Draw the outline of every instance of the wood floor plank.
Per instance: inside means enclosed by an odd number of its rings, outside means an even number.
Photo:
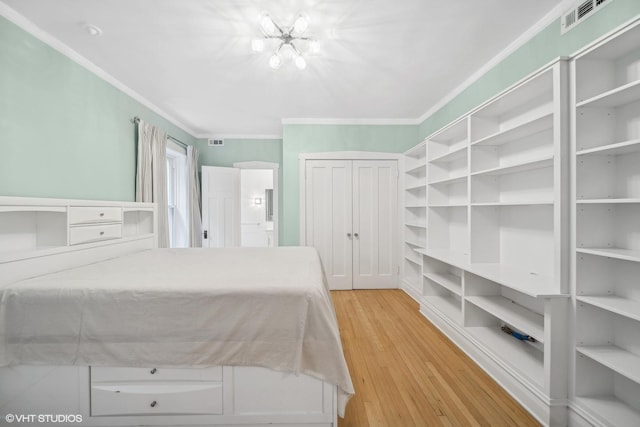
[[[541,425],[441,332],[419,313],[417,304],[401,290],[358,290],[354,291],[332,291],[343,345],[356,393],[349,403],[344,419],[339,419],[338,427],[363,427],[370,426],[393,427],[416,426],[517,426],[528,427]]]

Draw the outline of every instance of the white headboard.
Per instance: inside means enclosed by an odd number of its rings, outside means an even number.
[[[9,197],[0,197],[0,285],[24,279],[96,262],[122,255],[157,247],[157,216],[155,203],[118,202],[85,200]]]

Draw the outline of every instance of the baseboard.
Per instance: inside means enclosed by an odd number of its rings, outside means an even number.
[[[415,288],[409,283],[403,280],[402,280],[400,284],[400,288],[414,300],[421,305],[422,301],[421,294],[419,290]]]

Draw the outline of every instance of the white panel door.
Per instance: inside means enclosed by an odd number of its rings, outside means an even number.
[[[370,289],[397,288],[398,269],[396,256],[397,210],[397,183],[398,179],[397,162],[393,160],[366,160],[353,162],[353,289]]]
[[[315,247],[319,252],[328,281],[331,289],[352,289],[352,162],[347,160],[310,160],[305,162],[305,198],[306,223],[305,230],[306,245]]]
[[[203,240],[203,247],[229,247],[240,246],[240,169],[236,168],[202,166],[202,215],[204,235]]]

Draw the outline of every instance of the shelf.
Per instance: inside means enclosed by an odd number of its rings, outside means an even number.
[[[513,337],[502,332],[498,326],[493,327],[471,327],[465,328],[476,341],[489,353],[508,364],[511,368],[517,371],[531,383],[535,385],[541,390],[544,386],[544,368],[543,353],[528,343],[518,340]]]
[[[471,143],[472,146],[477,145],[486,145],[490,146],[495,145],[501,145],[508,142],[518,140],[533,135],[542,131],[553,127],[553,112],[546,112],[546,113],[527,122],[482,138]]]
[[[617,248],[577,248],[576,252],[618,259],[636,262],[640,262],[640,251],[634,250],[625,249]]]
[[[469,260],[468,254],[464,253],[445,250],[424,249],[418,250],[416,252],[462,269],[464,270],[468,270],[469,266],[468,258]]]
[[[423,183],[415,186],[407,187],[406,186],[405,191],[412,191],[424,189],[426,188],[426,183]]]
[[[462,324],[462,320],[461,303],[456,299],[452,297],[430,296],[424,296],[423,298],[425,302],[451,320],[460,325]]]
[[[559,290],[554,286],[552,278],[545,276],[535,274],[515,268],[496,263],[472,263],[467,270],[472,273],[485,278],[506,287],[536,298],[541,297],[566,297],[567,295],[560,294]]]
[[[502,296],[469,296],[465,298],[470,302],[519,330],[520,332],[530,335],[540,342],[544,343],[544,321],[543,316],[527,309]]]
[[[421,208],[425,208],[427,207],[425,203],[424,205],[407,205],[403,206],[406,208],[413,209]]]
[[[472,176],[487,175],[500,175],[516,173],[536,169],[549,167],[553,166],[553,156],[547,156],[542,158],[512,165],[503,166],[471,173]]]
[[[582,354],[637,383],[640,383],[640,356],[634,354],[630,352],[613,345],[605,345],[601,346],[579,346],[575,349]]]
[[[552,201],[520,201],[516,202],[493,202],[477,203],[473,203],[470,205],[474,207],[491,206],[518,206],[541,205],[552,205],[555,203]]]
[[[406,223],[405,226],[409,227],[418,228],[426,229],[427,228],[425,224],[410,223]]]
[[[440,180],[433,181],[428,183],[428,185],[451,184],[458,182],[462,182],[466,180],[467,179],[467,175],[465,172],[465,174],[458,176]]]
[[[610,199],[580,199],[575,202],[578,204],[633,204],[640,203],[640,198],[612,198]]]
[[[418,248],[424,248],[424,244],[420,244],[410,241],[405,240],[405,243],[415,247]]]
[[[404,259],[416,265],[421,267],[421,263],[418,261],[417,261],[406,255],[405,255]]]
[[[635,320],[640,321],[640,301],[636,301],[630,299],[611,295],[613,296],[577,296],[576,299],[581,302],[600,308],[604,309],[613,313]]]
[[[467,156],[467,146],[465,145],[450,151],[446,153],[429,160],[429,163],[447,163]]]
[[[576,153],[578,157],[579,156],[591,154],[599,154],[614,155],[627,154],[635,152],[640,151],[640,139],[634,139],[627,141],[602,146],[581,150]]]
[[[462,296],[462,291],[461,278],[452,274],[448,273],[435,273],[432,272],[428,273],[424,273],[424,276],[434,282],[450,291],[458,296]]]
[[[426,162],[425,164],[421,164],[419,165],[406,170],[405,169],[405,173],[409,174],[413,174],[416,172],[424,170],[426,173]]]
[[[426,154],[426,141],[423,141],[423,142],[419,144],[404,152],[404,155],[411,158],[418,159],[423,158]]]
[[[576,108],[585,107],[589,107],[612,108],[628,104],[640,100],[640,80],[638,80],[627,84],[606,92],[577,103]]]
[[[589,413],[596,415],[604,424],[615,426],[636,426],[640,425],[640,412],[635,410],[625,403],[613,396],[602,396],[600,397],[576,397],[576,402],[582,407],[588,409]]]
[[[431,208],[457,208],[469,206],[468,205],[467,203],[450,203],[448,204],[429,204],[428,207]]]

